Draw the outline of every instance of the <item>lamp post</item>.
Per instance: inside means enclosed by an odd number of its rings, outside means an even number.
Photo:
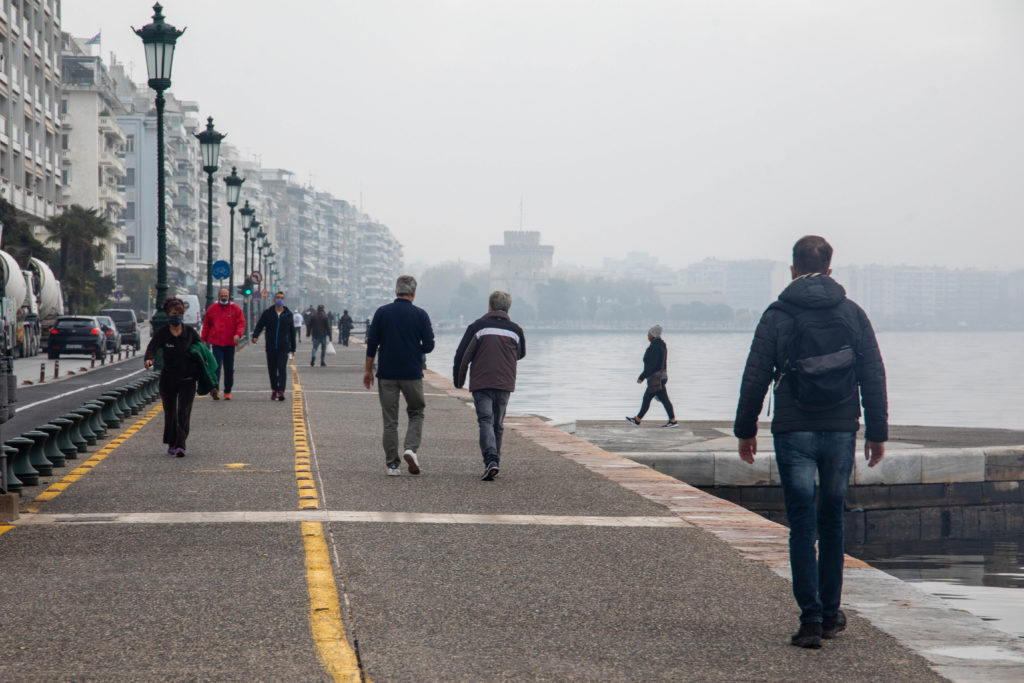
[[[232,167],[231,175],[224,177],[226,188],[226,200],[230,210],[229,249],[229,261],[230,265],[229,284],[229,289],[230,297],[233,301],[235,295],[234,282],[235,271],[234,262],[234,222],[235,208],[238,202],[242,184],[246,179],[238,176],[236,167]]]
[[[214,128],[212,117],[208,117],[207,128],[194,136],[199,139],[203,163],[203,170],[207,173],[208,197],[208,225],[206,307],[212,306],[214,300],[212,269],[213,257],[213,174],[218,170],[218,163],[220,142],[227,135],[217,132]]]
[[[243,271],[243,278],[248,278],[250,273],[249,264],[249,232],[255,210],[249,206],[248,200],[246,200],[242,209],[239,210],[243,232],[243,256],[244,262]],[[248,338],[248,331],[250,323],[250,317],[248,307],[248,303],[251,297],[245,297],[244,304],[246,323],[246,335]]]
[[[145,49],[149,87],[156,91],[157,135],[157,193],[158,205],[157,228],[157,272],[156,297],[158,309],[150,322],[154,332],[166,325],[167,314],[161,309],[168,292],[167,271],[165,191],[164,128],[163,118],[165,102],[164,91],[170,87],[174,53],[177,39],[185,32],[165,22],[160,3],[155,3],[153,21],[142,28],[133,30],[142,40]]]
[[[253,270],[257,270],[256,247],[257,242],[263,234],[261,223],[254,218],[250,226],[252,234],[250,238],[252,253],[251,251],[250,263]],[[254,284],[254,295],[250,297],[250,310],[253,303],[256,298],[255,294],[259,292],[258,285]]]

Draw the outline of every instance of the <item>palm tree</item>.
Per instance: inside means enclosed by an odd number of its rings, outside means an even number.
[[[78,205],[73,205],[48,220],[45,225],[50,234],[49,242],[58,243],[57,274],[65,289],[67,302],[70,310],[86,312],[98,307],[106,298],[114,283],[114,278],[100,274],[96,264],[104,259],[107,241],[113,233],[114,228],[106,218],[100,215],[98,209],[88,209]]]

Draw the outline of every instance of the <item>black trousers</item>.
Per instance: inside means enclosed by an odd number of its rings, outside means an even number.
[[[286,348],[266,348],[266,354],[267,364],[271,387],[272,391],[284,391],[286,387],[287,377],[288,355],[290,351]]]
[[[669,421],[675,420],[674,408],[668,396],[667,391],[663,386],[658,392],[645,392],[642,401],[642,405],[637,417],[642,419],[650,407],[653,398],[657,398],[658,401],[662,403],[668,416]]]
[[[159,387],[164,414],[164,424],[163,441],[170,447],[176,447],[185,448],[190,428],[190,418],[196,391],[196,380],[192,378],[169,377],[166,373],[162,373],[159,380]]]
[[[349,344],[350,330],[346,330],[342,329],[340,333],[341,337],[341,342],[346,348]]]

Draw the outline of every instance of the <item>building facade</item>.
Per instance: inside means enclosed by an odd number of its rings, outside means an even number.
[[[508,292],[516,300],[522,301],[536,309],[538,303],[537,290],[538,285],[546,284],[551,276],[554,246],[540,244],[540,231],[504,231],[504,244],[490,246],[490,267],[491,289]]]

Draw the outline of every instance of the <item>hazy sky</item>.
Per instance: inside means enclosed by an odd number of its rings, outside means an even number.
[[[402,0],[165,0],[167,21],[187,30],[177,46],[172,92],[196,102],[237,147],[355,204],[393,230],[410,262],[487,261],[487,246],[519,226],[522,197],[526,229],[539,230],[559,261],[590,264],[631,251],[648,251],[670,266],[682,266],[708,257],[786,259],[793,240],[808,232],[824,234],[836,248],[835,262],[1022,268],[1024,254],[1024,3],[1019,0],[628,0]],[[136,80],[145,80],[142,43],[129,29],[150,22],[152,0],[63,0],[63,29],[88,37],[102,30],[102,54],[133,64]]]

